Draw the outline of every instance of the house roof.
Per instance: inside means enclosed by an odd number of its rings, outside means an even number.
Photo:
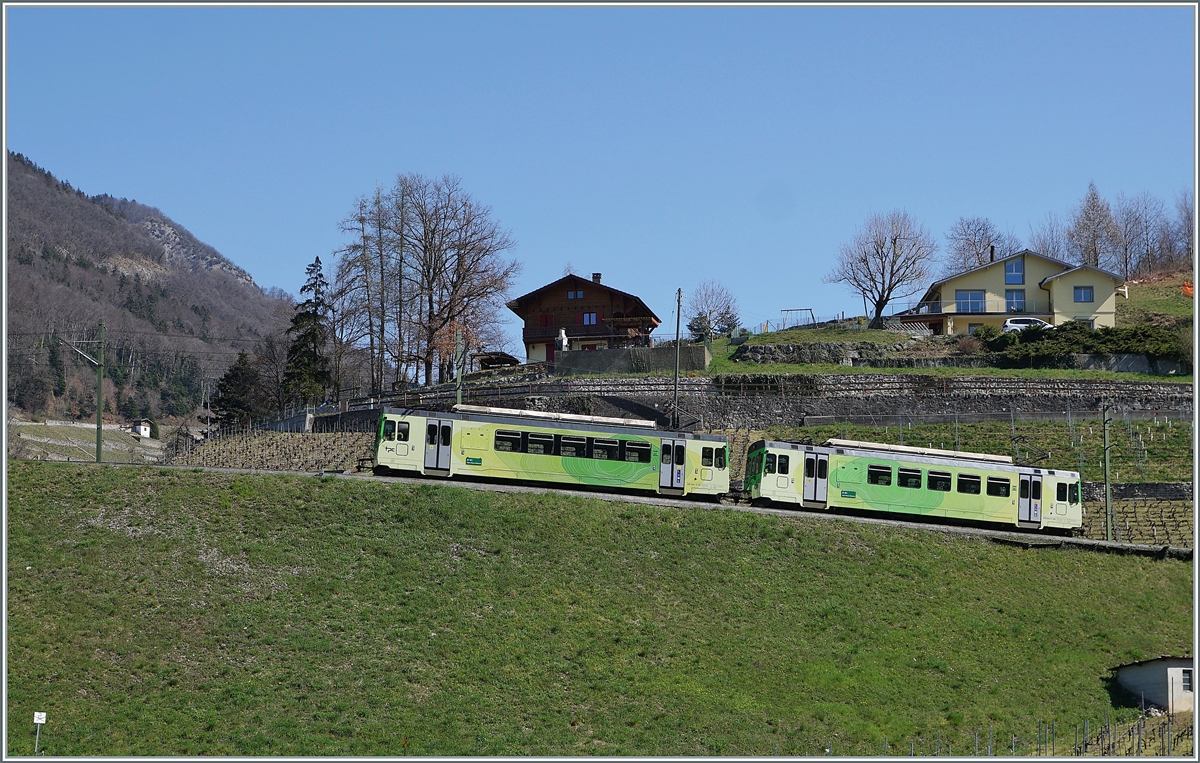
[[[1160,655],[1160,656],[1122,664],[1109,669],[1115,671],[1124,668],[1147,664],[1161,660],[1191,660],[1194,658],[1189,655]]]
[[[1084,270],[1092,271],[1111,278],[1115,281],[1124,283],[1124,279],[1120,275],[1098,268],[1086,265],[1077,265],[1061,272],[1045,278],[1039,283],[1044,284],[1050,281],[1067,275],[1076,272]]]
[[[569,274],[565,276],[506,303],[507,308],[520,315],[520,308],[544,293],[573,283],[577,283],[588,288],[600,288],[633,301],[634,305],[632,312],[640,313],[653,320],[655,327],[662,322],[649,308],[640,297],[578,275]]]
[[[1042,280],[1039,285],[1044,284],[1048,281],[1082,269],[1088,269],[1113,278],[1118,281],[1124,282],[1120,276],[1100,269],[1085,265],[1075,265],[1034,251],[1027,248],[1020,251],[973,268],[953,274],[931,284],[920,301],[924,302],[931,301],[933,293],[948,282],[966,275],[978,272],[999,264],[1022,257],[1033,256],[1062,267],[1063,271]]]

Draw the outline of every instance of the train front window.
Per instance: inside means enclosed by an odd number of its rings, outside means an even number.
[[[900,468],[898,471],[898,486],[908,488],[920,488],[922,483],[922,474],[920,469],[914,469]]]
[[[781,455],[778,456],[777,462],[778,472],[781,475],[788,475],[790,465],[789,463],[790,459],[788,455]]]
[[[1067,483],[1059,482],[1056,486],[1056,500],[1060,502],[1067,502]]]
[[[867,470],[868,474],[867,484],[886,486],[892,485],[892,471],[890,467],[885,466],[869,465]]]
[[[1079,482],[1069,484],[1068,499],[1069,503],[1080,503]]]
[[[409,439],[409,423],[402,421],[400,422],[395,422],[396,426],[396,433],[395,440],[401,442],[407,442]]]
[[[929,471],[927,477],[927,489],[936,491],[947,492],[951,491],[951,475],[948,473]]]
[[[718,469],[723,469],[727,468],[727,451],[725,447],[716,449],[715,458],[715,467]]]
[[[701,465],[707,467],[713,466],[714,450],[712,447],[703,447],[702,450]]]
[[[988,477],[987,482],[987,495],[999,497],[1009,497],[1011,490],[1011,481],[1006,478]]]
[[[776,455],[772,453],[768,453],[766,456],[765,467],[765,473],[770,474],[774,474],[776,471]]]
[[[391,420],[386,420],[384,424],[383,433],[383,440],[395,441],[396,422]]]

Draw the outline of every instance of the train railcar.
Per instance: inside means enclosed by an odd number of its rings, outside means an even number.
[[[1074,529],[1083,525],[1079,473],[1017,465],[1004,456],[832,439],[818,446],[761,440],[750,445],[743,486],[753,500],[797,505],[813,509],[846,509],[910,514],[929,517],[1007,524],[1030,529]]]
[[[576,488],[603,488],[644,491],[671,496],[705,496],[716,499],[729,491],[728,442],[720,436],[655,430],[654,422],[458,405],[452,414],[386,407],[381,415],[376,442],[375,473],[411,473],[448,478],[467,477],[498,481],[541,482]]]

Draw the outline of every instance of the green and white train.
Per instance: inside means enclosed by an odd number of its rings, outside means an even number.
[[[760,440],[750,445],[743,486],[753,501],[792,504],[811,509],[841,509],[908,514],[934,518],[1005,524],[1030,529],[1074,530],[1083,524],[1079,473],[1015,465],[1010,457],[833,439],[819,446]]]
[[[375,451],[375,474],[412,473],[439,477],[547,483],[570,488],[601,488],[651,492],[666,496],[708,497],[716,501],[729,490],[728,443],[722,436],[656,431],[654,422],[567,414],[558,414],[460,405],[451,413],[385,408],[380,418]]]

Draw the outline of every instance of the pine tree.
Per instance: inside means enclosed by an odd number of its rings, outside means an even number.
[[[220,424],[225,426],[237,423],[248,424],[254,416],[262,415],[264,409],[257,370],[245,351],[241,351],[236,362],[232,365],[218,382],[211,404],[211,408]]]
[[[306,403],[316,403],[322,401],[332,381],[328,360],[324,353],[328,332],[328,317],[331,309],[325,299],[328,286],[323,274],[321,261],[318,256],[311,265],[306,268],[307,281],[300,290],[302,295],[309,295],[307,299],[298,304],[287,333],[293,338],[288,350],[284,384],[286,389]]]

